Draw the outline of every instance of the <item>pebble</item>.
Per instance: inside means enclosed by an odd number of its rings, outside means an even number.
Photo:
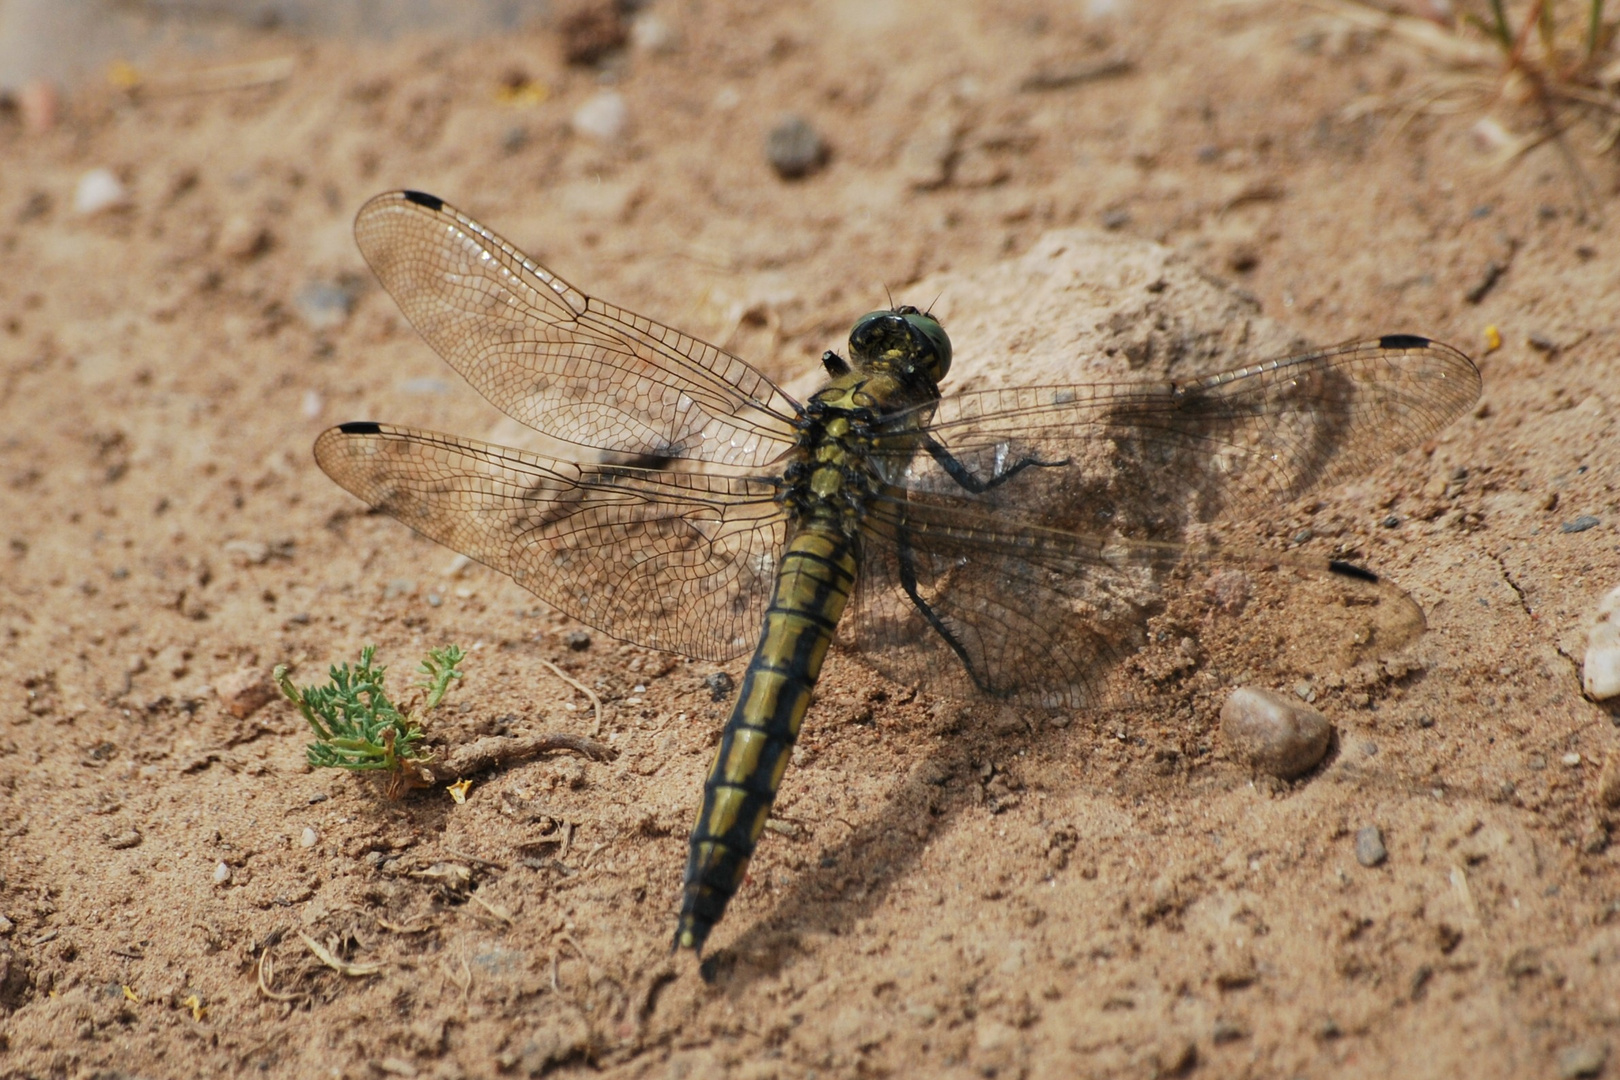
[[[321,331],[339,327],[348,320],[356,301],[355,290],[340,283],[321,280],[313,280],[305,284],[294,297],[294,306],[308,328],[313,331]]]
[[[580,630],[572,630],[563,635],[563,642],[571,651],[583,651],[591,645],[591,637],[587,632]]]
[[[1615,587],[1599,602],[1595,619],[1589,634],[1588,645],[1583,663],[1583,687],[1587,695],[1595,700],[1604,700],[1620,695],[1620,587]]]
[[[1221,711],[1221,733],[1234,753],[1257,770],[1282,779],[1293,779],[1316,766],[1327,751],[1333,729],[1323,714],[1271,691],[1254,687],[1240,687],[1231,693]]]
[[[1560,528],[1563,533],[1569,534],[1583,532],[1595,527],[1600,524],[1600,519],[1591,515],[1582,515],[1571,521],[1563,523]]]
[[[241,567],[264,564],[270,559],[272,552],[269,544],[264,542],[244,539],[229,540],[221,548],[232,560],[233,564]]]
[[[232,878],[232,872],[230,867],[222,861],[215,866],[212,877],[215,885],[224,885],[229,883]]]
[[[1582,759],[1580,754],[1576,752],[1570,752],[1562,756],[1560,760],[1564,766],[1572,768],[1580,766]]]
[[[1388,855],[1381,831],[1377,826],[1367,826],[1358,830],[1355,837],[1355,853],[1357,860],[1362,866],[1370,868],[1377,866],[1384,862]]]
[[[723,671],[716,671],[705,678],[705,683],[710,691],[712,700],[717,702],[722,701],[729,697],[734,688],[734,680],[729,674]]]
[[[1559,1077],[1563,1080],[1578,1080],[1599,1075],[1606,1063],[1608,1052],[1607,1044],[1599,1042],[1590,1042],[1567,1047],[1558,1054],[1557,1063]]]
[[[307,849],[315,847],[321,837],[315,828],[306,826],[303,830],[300,839],[300,846]]]
[[[143,837],[139,831],[133,828],[126,831],[110,837],[106,840],[107,846],[115,850],[124,850],[138,846],[142,843]]]
[[[90,170],[80,177],[75,190],[74,209],[77,214],[87,216],[127,205],[129,198],[128,192],[124,185],[111,170],[103,167]]]
[[[251,260],[269,251],[273,244],[273,238],[268,228],[260,222],[243,215],[235,215],[224,221],[217,239],[217,247],[224,255],[242,261]]]
[[[571,119],[571,126],[576,133],[601,142],[614,142],[620,139],[628,128],[629,118],[628,106],[623,96],[616,91],[606,90],[585,101],[574,112]]]
[[[800,179],[820,169],[830,156],[827,145],[818,132],[802,116],[790,114],[779,119],[766,138],[766,158],[778,175],[784,179]]]
[[[244,719],[276,698],[278,691],[266,673],[254,667],[245,667],[221,677],[215,681],[215,692],[225,709],[235,718]]]
[[[306,389],[301,400],[300,411],[305,418],[312,420],[318,418],[324,408],[324,400],[321,394],[313,389]]]
[[[949,182],[952,164],[957,154],[960,134],[960,125],[957,119],[944,112],[921,121],[901,151],[899,162],[900,174],[909,187],[919,190],[930,190],[944,186]]]
[[[678,34],[670,25],[654,15],[643,13],[632,21],[629,34],[631,46],[640,51],[656,55],[674,52],[679,47],[680,41]]]

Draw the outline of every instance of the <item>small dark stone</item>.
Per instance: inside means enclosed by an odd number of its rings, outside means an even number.
[[[1397,527],[1401,524],[1401,520],[1397,515],[1391,514],[1383,519],[1381,523],[1383,527],[1392,529]]]
[[[706,677],[705,682],[710,691],[712,699],[717,702],[722,701],[729,697],[733,691],[735,683],[731,676],[723,671],[717,671]]]
[[[1600,519],[1591,515],[1583,515],[1561,525],[1561,532],[1568,534],[1579,533],[1595,527],[1600,524]]]
[[[1312,539],[1314,534],[1312,529],[1307,527],[1299,530],[1292,536],[1291,541],[1294,545],[1303,545]]]
[[[314,805],[328,800],[329,796],[325,793],[316,793],[309,796],[307,800],[307,804]]]
[[[1101,218],[1101,223],[1106,230],[1117,230],[1123,228],[1130,223],[1131,219],[1129,212],[1122,209],[1113,209],[1105,212]]]
[[[565,60],[570,64],[585,66],[597,63],[628,42],[629,29],[623,8],[616,0],[563,0],[553,5],[553,17],[562,45]]]
[[[563,642],[571,651],[583,651],[591,645],[591,636],[583,630],[572,630],[563,635]]]
[[[803,117],[793,114],[784,117],[775,125],[767,136],[766,153],[769,163],[782,179],[800,179],[820,169],[830,156],[827,145],[818,132]]]

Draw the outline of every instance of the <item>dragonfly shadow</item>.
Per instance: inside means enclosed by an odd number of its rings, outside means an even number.
[[[799,943],[804,935],[843,937],[868,916],[886,906],[895,886],[911,874],[928,846],[949,829],[960,815],[986,804],[981,775],[986,764],[1013,759],[1040,744],[1051,753],[1051,732],[992,730],[993,707],[974,709],[947,738],[936,740],[934,748],[911,759],[908,772],[891,786],[879,806],[874,808],[842,838],[821,849],[817,863],[769,899],[769,909],[732,942],[714,951],[703,963],[704,979],[738,991],[763,978],[775,977],[802,949]]]

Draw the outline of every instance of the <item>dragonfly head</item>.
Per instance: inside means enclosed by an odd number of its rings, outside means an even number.
[[[952,348],[949,338],[939,321],[911,306],[902,306],[894,309],[871,312],[858,320],[850,333],[849,348],[851,361],[859,371],[887,369],[904,378],[921,375],[936,384],[943,380],[950,367]]]

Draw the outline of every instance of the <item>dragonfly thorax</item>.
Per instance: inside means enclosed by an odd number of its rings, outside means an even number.
[[[871,400],[863,389],[870,379],[853,373],[837,379],[811,398],[798,422],[798,446],[789,465],[784,469],[778,498],[791,512],[801,527],[813,523],[823,528],[832,527],[849,536],[856,536],[864,517],[866,504],[882,484],[870,456],[878,419],[872,408],[853,404],[853,400]]]

